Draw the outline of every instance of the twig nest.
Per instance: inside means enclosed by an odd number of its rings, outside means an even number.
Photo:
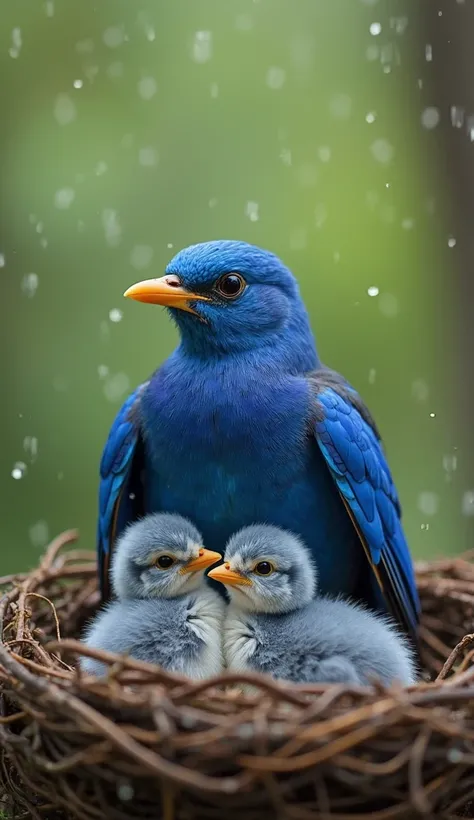
[[[38,568],[30,573],[0,580],[3,596],[0,602],[0,743],[2,751],[0,797],[14,817],[91,820],[131,820],[135,818],[257,820],[268,818],[370,818],[376,820],[425,816],[447,817],[474,816],[473,736],[474,727],[474,565],[466,558],[419,564],[416,572],[423,608],[421,635],[426,682],[410,689],[368,690],[337,686],[299,686],[276,682],[258,675],[225,676],[206,682],[194,683],[154,666],[105,653],[93,653],[110,668],[107,679],[82,676],[77,659],[88,651],[76,638],[99,604],[94,554],[70,548],[76,534],[66,533],[52,543]]]

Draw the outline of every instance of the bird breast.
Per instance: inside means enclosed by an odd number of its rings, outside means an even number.
[[[184,674],[194,679],[208,678],[219,674],[223,668],[223,660],[221,628],[225,610],[225,601],[212,589],[202,588],[191,598],[187,616],[187,626],[202,642],[202,647],[198,657],[190,661],[184,670]]]
[[[257,642],[252,627],[246,614],[236,609],[231,603],[228,608],[223,630],[223,643],[224,661],[227,667],[235,671],[244,671],[250,669],[250,661],[256,650],[257,646]]]

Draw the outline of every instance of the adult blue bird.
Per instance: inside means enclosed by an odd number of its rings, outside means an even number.
[[[318,562],[321,593],[345,593],[375,609],[390,612],[411,636],[416,636],[419,606],[411,558],[401,523],[401,506],[375,423],[359,395],[343,377],[321,364],[296,278],[276,255],[242,241],[222,240],[193,245],[179,252],[170,262],[163,277],[139,282],[126,290],[125,297],[167,307],[182,337],[174,353],[125,401],[112,426],[101,461],[98,531],[98,550],[103,598],[108,598],[108,566],[114,542],[126,524],[144,512],[170,511],[191,519],[201,531],[207,548],[220,552],[232,533],[255,522],[265,522],[299,534]]]

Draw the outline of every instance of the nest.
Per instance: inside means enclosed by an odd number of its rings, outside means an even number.
[[[4,592],[0,605],[0,791],[8,816],[30,819],[131,820],[135,818],[257,820],[370,818],[376,820],[430,816],[450,818],[474,815],[474,728],[474,564],[464,558],[417,565],[417,576],[423,610],[421,638],[426,681],[408,690],[288,685],[255,675],[227,675],[209,682],[194,683],[149,664],[87,649],[76,638],[98,604],[94,555],[70,547],[76,534],[66,533],[52,543],[38,568],[28,574],[0,579]],[[109,665],[108,678],[95,679],[81,675],[76,660],[81,653],[93,655]]]

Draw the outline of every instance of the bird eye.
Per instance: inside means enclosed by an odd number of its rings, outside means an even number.
[[[169,555],[162,555],[157,558],[156,563],[157,567],[164,570],[169,568],[175,563],[175,559]]]
[[[271,562],[263,561],[256,564],[253,571],[258,575],[267,576],[273,573],[275,569]]]
[[[215,286],[216,289],[219,294],[227,299],[234,299],[240,295],[245,289],[246,283],[242,276],[236,273],[230,273],[222,276],[217,282]]]

